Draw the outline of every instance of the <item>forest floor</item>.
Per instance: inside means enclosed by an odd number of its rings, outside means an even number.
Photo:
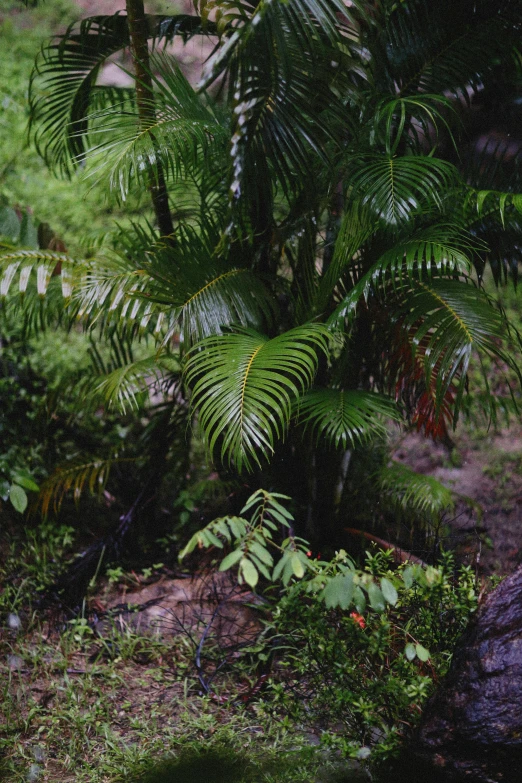
[[[522,563],[522,426],[513,422],[509,429],[488,431],[461,427],[454,439],[455,447],[452,452],[417,433],[408,433],[395,448],[394,458],[418,472],[433,476],[456,494],[456,508],[453,517],[447,520],[446,546],[454,548],[462,561],[476,566],[482,576],[509,574]]]

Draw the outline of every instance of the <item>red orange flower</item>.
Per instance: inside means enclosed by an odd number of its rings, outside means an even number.
[[[351,612],[350,616],[354,621],[357,625],[358,624],[361,629],[364,629],[366,624],[363,616],[355,612]]]

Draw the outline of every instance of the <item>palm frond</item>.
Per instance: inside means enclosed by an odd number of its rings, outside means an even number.
[[[507,0],[494,3],[484,0],[480,2],[444,0],[433,3],[428,0],[412,0],[411,2],[395,3],[392,9],[385,4],[376,14],[373,26],[367,26],[363,40],[373,54],[371,66],[373,79],[384,86],[393,94],[398,89],[400,95],[415,95],[420,92],[433,93],[453,92],[462,96],[469,86],[476,87],[491,73],[495,62],[509,60],[512,55],[512,48],[517,43],[521,20],[520,6]]]
[[[443,160],[426,156],[415,156],[393,157],[385,155],[364,155],[352,161],[352,167],[349,182],[353,189],[351,198],[370,208],[375,217],[392,226],[396,226],[411,219],[413,215],[423,209],[440,209],[442,205],[440,194],[451,188],[458,180],[457,172],[453,165]]]
[[[400,146],[411,151],[415,154],[421,154],[434,147],[439,137],[439,129],[443,129],[453,141],[453,134],[450,121],[459,119],[451,100],[442,95],[419,94],[414,96],[386,97],[378,100],[376,107],[371,101],[365,110],[371,111],[370,123],[375,143],[381,145],[388,156],[395,156]]]
[[[72,291],[73,280],[89,263],[82,260],[77,260],[65,253],[43,250],[16,250],[0,254],[0,298],[6,297],[16,287],[19,294],[24,295],[34,280],[37,295],[41,297],[45,296],[50,283],[53,277],[59,276],[64,299],[69,301]]]
[[[232,264],[215,254],[213,243],[217,241],[218,235],[207,234],[189,226],[180,226],[176,234],[176,243],[174,247],[157,244],[154,251],[133,259],[127,256],[115,255],[108,256],[85,276],[74,297],[79,317],[89,324],[102,321],[106,323],[119,323],[135,331],[149,330],[159,342],[165,345],[178,333],[186,347],[212,334],[217,334],[234,324],[264,329],[273,323],[275,306],[272,294],[250,269]]]
[[[457,422],[466,380],[466,376],[472,352],[483,352],[499,360],[514,371],[517,377],[522,380],[521,372],[515,360],[502,347],[502,342],[506,335],[506,322],[500,310],[495,308],[484,293],[473,285],[462,281],[433,279],[429,284],[416,280],[412,290],[408,292],[402,308],[405,328],[410,329],[410,338],[413,348],[422,350],[426,380],[429,386],[433,377],[436,383],[435,406],[441,406],[450,387],[455,386],[455,399],[453,405],[453,422]]]
[[[329,266],[320,281],[314,303],[316,312],[323,312],[334,290],[347,267],[348,267],[375,230],[374,220],[369,209],[362,208],[357,204],[345,210],[335,244],[332,260]]]
[[[57,466],[51,475],[42,483],[38,497],[35,504],[35,510],[39,511],[45,519],[52,507],[53,513],[58,513],[67,494],[71,491],[74,502],[78,503],[83,493],[87,490],[93,495],[101,497],[105,489],[113,465],[135,462],[137,458],[121,457],[114,454],[109,457],[104,458],[97,456],[83,455]]]
[[[340,326],[345,319],[351,317],[362,299],[367,300],[372,293],[377,292],[385,293],[388,285],[392,290],[416,279],[430,279],[434,274],[451,277],[463,274],[470,274],[473,267],[470,255],[478,249],[486,249],[477,240],[473,241],[461,230],[460,226],[449,223],[440,223],[414,232],[384,252],[377,262],[356,282],[329,319],[329,323],[334,327]],[[340,235],[342,253],[343,244]]]
[[[300,422],[310,429],[315,440],[326,442],[337,448],[349,449],[377,438],[384,438],[387,432],[386,419],[400,420],[400,416],[395,404],[390,398],[374,393],[352,390],[328,389],[313,389],[305,394],[298,404],[298,417]]]
[[[486,204],[489,211],[494,207],[497,211],[503,224],[505,220],[506,209],[511,204],[518,213],[522,215],[522,194],[518,193],[503,192],[492,190],[471,190],[467,198],[467,203],[471,208],[475,207],[478,215],[480,216],[486,211]]]
[[[468,277],[460,280],[435,277],[424,279],[406,277],[402,283],[372,288],[372,295],[387,297],[391,307],[392,326],[401,333],[400,361],[408,370],[396,367],[391,376],[413,373],[416,383],[420,381],[418,363],[422,367],[425,391],[421,397],[422,405],[426,408],[421,415],[429,420],[434,433],[439,431],[437,424],[439,417],[449,418],[456,425],[466,384],[466,375],[471,357],[474,352],[486,354],[508,367],[522,380],[522,375],[516,362],[503,347],[508,325],[505,317],[483,291],[475,286]],[[340,329],[346,316],[352,318],[368,280],[364,278],[343,301],[329,320],[332,329]],[[389,347],[388,354],[393,364],[393,347]],[[416,366],[412,369],[412,360]]]
[[[282,186],[287,192],[293,189],[297,180],[309,177],[311,173],[310,153],[324,163],[328,159],[327,142],[333,138],[334,116],[345,131],[350,119],[331,77],[334,70],[338,80],[345,79],[345,70],[339,66],[346,55],[341,47],[342,36],[339,18],[345,18],[346,8],[336,0],[294,0],[289,3],[260,3],[253,12],[243,14],[231,35],[223,38],[222,46],[209,62],[200,87],[205,88],[219,77],[225,78],[228,88],[229,103],[233,108],[232,144],[230,150],[232,169],[231,194],[234,199],[251,192],[259,176],[254,174],[253,161],[265,155]]]
[[[228,118],[213,110],[203,96],[197,94],[186,79],[173,58],[163,53],[156,53],[150,58],[151,76],[155,86],[153,120],[145,125],[137,111],[114,112],[113,107],[90,115],[92,143],[101,134],[102,140],[88,149],[87,153],[93,164],[88,177],[107,180],[110,189],[121,201],[125,201],[133,185],[148,185],[151,171],[160,163],[165,174],[174,180],[186,177],[189,172],[205,168],[219,168],[222,178],[226,167],[226,146],[229,140]]]
[[[116,14],[111,16],[95,16],[70,26],[65,33],[43,48],[35,66],[30,85],[31,125],[38,150],[51,168],[66,174],[71,174],[77,160],[88,150],[89,113],[104,106],[110,106],[117,111],[128,111],[134,102],[134,90],[101,86],[96,83],[101,68],[110,56],[130,46],[127,16]],[[200,18],[187,15],[146,17],[150,38],[154,41],[170,42],[177,34],[186,39],[198,34],[208,35],[215,29],[212,22],[202,25]]]
[[[433,477],[418,473],[404,465],[394,462],[380,470],[378,481],[385,500],[397,511],[410,516],[417,514],[434,521],[439,520],[444,514],[453,510],[455,506],[455,498],[453,493]]]
[[[154,353],[154,355],[117,367],[97,382],[90,392],[93,397],[102,397],[108,405],[118,407],[122,412],[126,412],[127,407],[139,409],[149,400],[154,392],[159,390],[163,376],[163,366],[171,374],[173,367],[173,362]]]
[[[318,352],[327,352],[328,334],[322,325],[309,324],[289,331],[271,340],[250,330],[208,338],[200,343],[188,354],[184,372],[187,384],[192,388],[192,404],[198,412],[200,424],[211,453],[219,449],[221,459],[235,464],[238,470],[245,468],[249,470],[273,453],[275,441],[284,437],[292,414],[292,404],[312,382],[318,363]]]
[[[76,312],[72,296],[73,291],[92,262],[73,258],[65,253],[43,250],[22,250],[14,249],[0,255],[0,301],[4,310],[8,317],[22,323],[25,335],[36,334],[48,325],[69,324],[74,320]]]

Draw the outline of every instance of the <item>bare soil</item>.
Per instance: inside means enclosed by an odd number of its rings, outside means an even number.
[[[457,499],[455,515],[448,522],[448,541],[464,562],[475,565],[482,575],[511,573],[522,561],[522,427],[513,423],[509,430],[496,431],[462,430],[455,438],[455,448],[451,453],[442,444],[436,444],[417,433],[407,434],[395,451],[394,458],[422,474],[431,475],[456,493]]]

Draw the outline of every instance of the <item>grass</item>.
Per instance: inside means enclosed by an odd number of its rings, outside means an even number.
[[[56,783],[122,783],[135,780],[161,758],[182,759],[212,750],[235,758],[248,759],[248,768],[256,779],[276,783],[304,783],[316,778],[319,768],[327,769],[332,765],[303,738],[301,731],[283,719],[275,720],[266,710],[262,700],[251,706],[230,704],[224,682],[216,700],[202,695],[194,665],[194,645],[183,635],[163,640],[135,632],[124,624],[99,637],[82,616],[66,624],[55,617],[44,622],[36,600],[43,587],[51,583],[74,546],[74,530],[48,522],[22,530],[13,528],[10,536],[3,534],[0,556],[0,757],[3,761],[0,778],[13,783],[41,780]],[[237,673],[242,682],[249,681],[250,673],[240,664]],[[238,681],[230,682],[230,693],[237,694]]]
[[[49,633],[36,623],[28,633],[7,630],[1,643],[2,723],[0,746],[4,756],[4,777],[13,783],[26,781],[32,776],[62,783],[114,783],[133,780],[155,760],[217,749],[248,755],[251,763],[269,770],[272,761],[278,759],[279,773],[267,772],[268,778],[279,781],[308,781],[326,761],[311,748],[296,752],[304,743],[298,732],[271,720],[258,708],[231,707],[198,695],[190,661],[179,642],[162,642],[126,631],[118,635],[117,654],[106,658],[111,646],[82,632],[88,627],[75,622],[63,634]]]

